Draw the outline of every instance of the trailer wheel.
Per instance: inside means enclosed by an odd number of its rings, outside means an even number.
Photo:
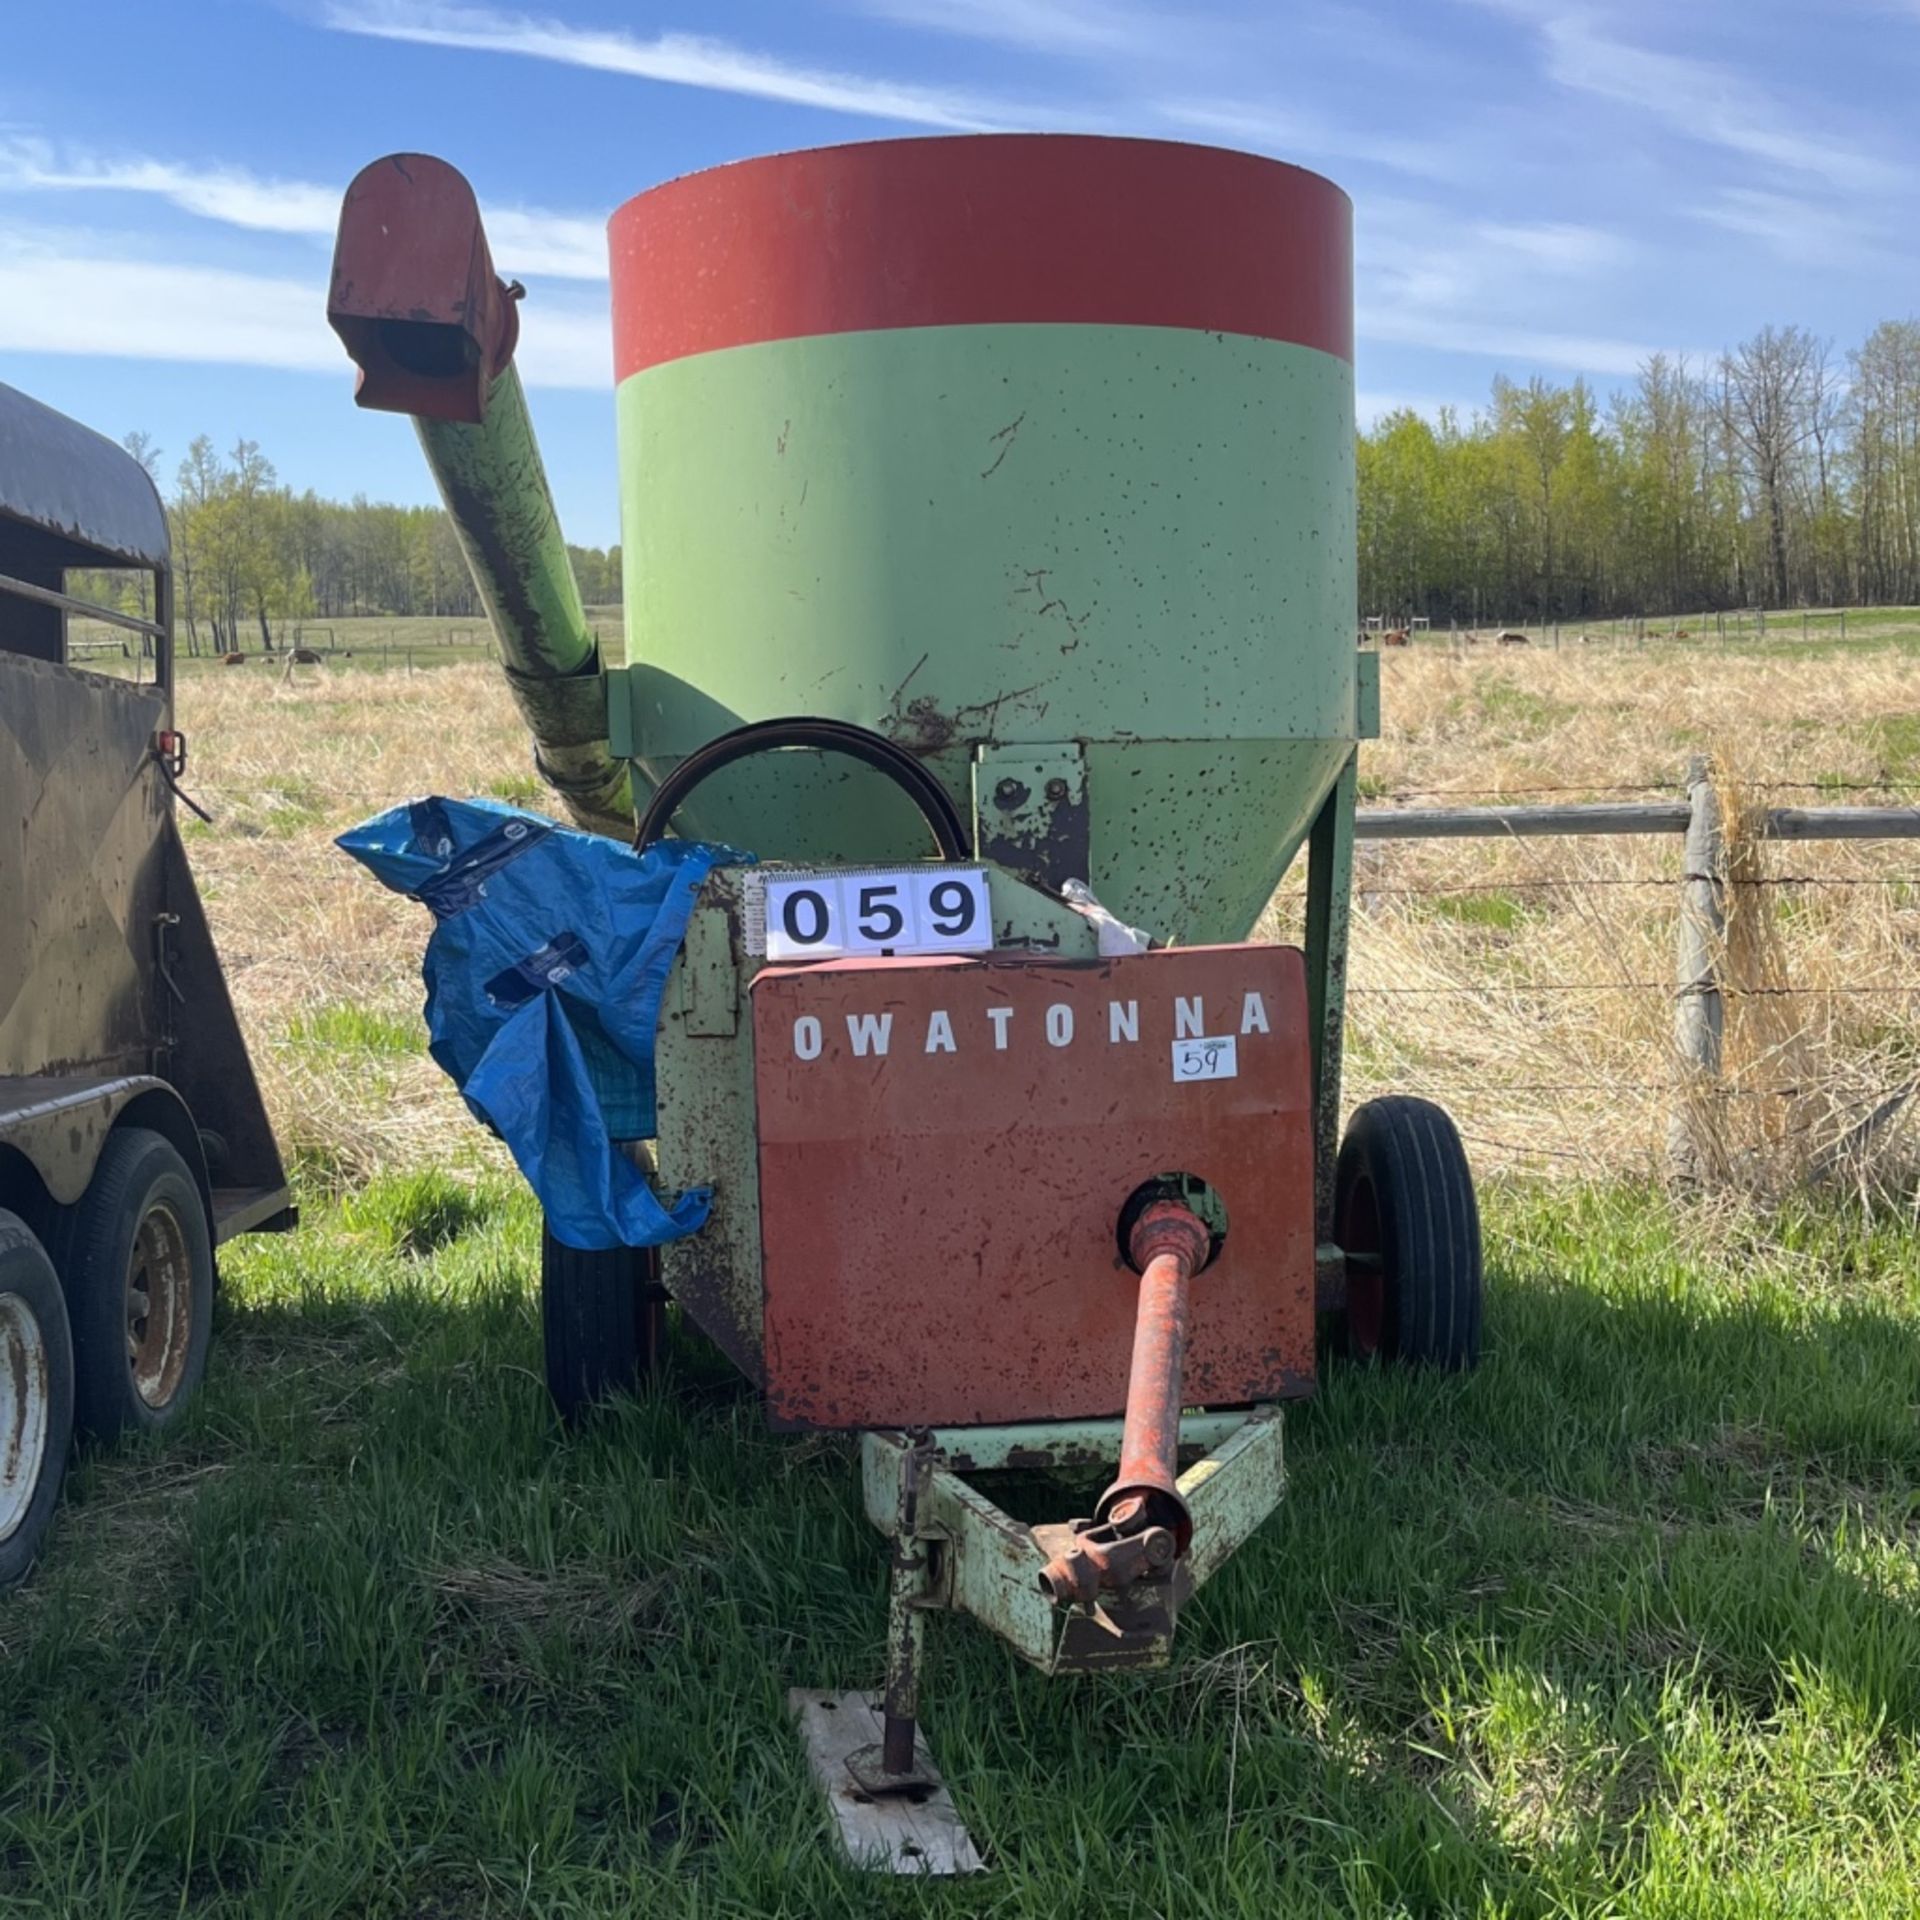
[[[76,1419],[81,1430],[106,1442],[126,1431],[161,1431],[177,1417],[204,1374],[210,1340],[213,1291],[213,1245],[198,1186],[179,1152],[162,1136],[146,1129],[125,1128],[109,1136],[86,1194],[56,1224],[50,1247],[64,1287],[73,1336]]]
[[[633,1390],[656,1366],[664,1341],[664,1289],[659,1285],[655,1250],[624,1247],[602,1250],[579,1250],[557,1239],[542,1218],[541,1306],[546,1378],[551,1399],[564,1420],[574,1425],[596,1404],[617,1393]]]
[[[1481,1234],[1471,1172],[1457,1129],[1446,1112],[1429,1101],[1393,1095],[1364,1104],[1353,1114],[1336,1166],[1335,1239],[1348,1255],[1346,1304],[1338,1323],[1339,1345],[1350,1358],[1388,1360],[1462,1370],[1476,1366],[1480,1352],[1483,1280]]]
[[[17,1216],[0,1210],[0,1590],[13,1585],[28,1573],[53,1517],[64,1476],[73,1425],[73,1361],[66,1307],[54,1268],[36,1237]]]

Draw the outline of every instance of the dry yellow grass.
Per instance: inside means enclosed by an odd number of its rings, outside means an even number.
[[[214,825],[190,831],[192,860],[282,1143],[312,1175],[352,1181],[378,1168],[492,1157],[497,1151],[424,1051],[420,960],[429,925],[423,909],[384,890],[331,843],[342,829],[397,801],[428,792],[491,793],[538,804],[526,741],[497,671],[475,664],[412,674],[315,669],[185,677],[178,702],[195,754],[187,786],[214,814]]]
[[[1378,805],[1676,799],[1688,757],[1709,756],[1727,815],[1736,883],[1728,901],[1726,1085],[1705,1116],[1723,1167],[1747,1185],[1773,1190],[1816,1169],[1875,1177],[1902,1172],[1913,1142],[1904,1108],[1872,1130],[1866,1162],[1850,1149],[1863,1122],[1910,1083],[1919,1058],[1920,844],[1754,842],[1749,815],[1768,806],[1911,803],[1920,792],[1920,681],[1903,653],[1835,650],[1793,656],[1626,650],[1495,655],[1425,652],[1384,658],[1385,737],[1363,757],[1364,784]],[[1480,1164],[1585,1172],[1636,1170],[1660,1163],[1683,1075],[1671,1039],[1681,841],[1666,837],[1367,843],[1359,850],[1348,1093],[1425,1091],[1458,1115]]]
[[[282,1137],[313,1172],[350,1180],[378,1166],[492,1157],[494,1150],[419,1047],[423,912],[383,891],[330,844],[334,833],[386,805],[424,791],[491,793],[540,806],[524,739],[496,672],[473,663],[412,674],[322,668],[187,676],[179,705],[196,750],[191,780],[217,819],[192,835],[193,857]],[[1607,1174],[1658,1165],[1676,1098],[1671,1024],[1680,841],[1664,838],[1362,844],[1357,868],[1348,1095],[1417,1090],[1455,1111],[1480,1166]],[[1920,798],[1920,674],[1893,649],[1793,653],[1572,649],[1451,654],[1437,647],[1384,656],[1386,736],[1362,757],[1369,804],[1670,797],[1690,752],[1713,755],[1732,821],[1753,805],[1883,803]],[[1736,833],[1737,872],[1727,975],[1740,988],[1728,1005],[1728,1086],[1709,1114],[1726,1166],[1748,1183],[1772,1188],[1834,1158],[1834,1150],[1919,1072],[1920,843],[1745,845]],[[1904,1106],[1871,1130],[1871,1171],[1904,1171],[1917,1130]],[[1283,889],[1265,930],[1284,930],[1298,913],[1297,875]]]

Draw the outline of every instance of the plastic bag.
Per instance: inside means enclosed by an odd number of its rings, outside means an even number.
[[[653,1245],[697,1231],[707,1218],[711,1192],[695,1188],[665,1204],[614,1141],[652,1138],[655,1128],[654,1045],[664,987],[700,887],[713,867],[751,859],[730,849],[668,839],[640,854],[616,842],[501,804],[430,797],[395,807],[340,836],[337,843],[392,889],[427,905],[435,919],[423,963],[430,1052],[460,1089],[471,1110],[503,1140],[539,1198],[554,1236],[579,1249]]]

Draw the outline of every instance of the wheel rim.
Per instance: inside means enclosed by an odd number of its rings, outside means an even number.
[[[158,1201],[143,1215],[130,1251],[125,1293],[127,1351],[134,1387],[141,1400],[156,1412],[168,1406],[178,1391],[185,1372],[191,1343],[192,1265],[188,1237],[170,1205]]]
[[[51,1368],[43,1329],[36,1315],[19,1295],[0,1295],[0,1544],[9,1539],[22,1526],[38,1486],[48,1446],[51,1421]]]
[[[1338,1244],[1348,1256],[1370,1256],[1369,1266],[1358,1270],[1349,1259],[1346,1276],[1346,1339],[1349,1353],[1358,1359],[1378,1356],[1385,1337],[1386,1309],[1386,1277],[1382,1260],[1377,1199],[1371,1180],[1360,1177],[1349,1187],[1338,1226]]]

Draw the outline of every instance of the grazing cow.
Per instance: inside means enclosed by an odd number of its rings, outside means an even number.
[[[248,657],[243,651],[229,651],[222,656],[222,664],[228,668],[246,665]]]
[[[299,665],[322,665],[322,657],[317,651],[303,647],[296,647],[290,655],[291,663]]]
[[[1525,646],[1530,644],[1528,636],[1523,633],[1513,630],[1505,630],[1498,634],[1497,639],[1498,644],[1505,646],[1512,645]]]
[[[1390,630],[1382,633],[1381,644],[1386,647],[1405,647],[1410,644],[1408,632],[1404,630]]]

